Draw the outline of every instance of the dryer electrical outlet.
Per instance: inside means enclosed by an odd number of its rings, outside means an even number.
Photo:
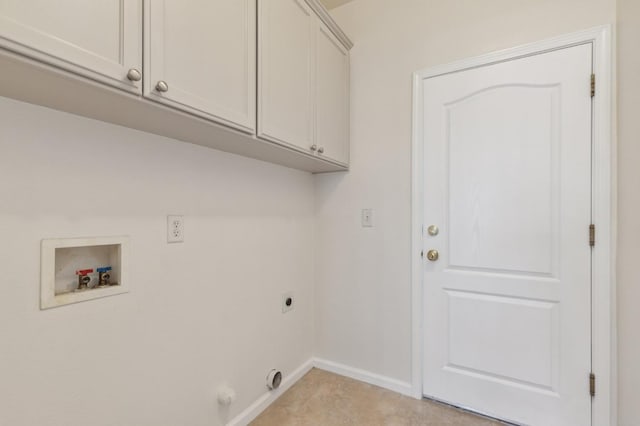
[[[282,313],[286,313],[294,309],[294,293],[290,291],[291,292],[284,293],[282,296]]]

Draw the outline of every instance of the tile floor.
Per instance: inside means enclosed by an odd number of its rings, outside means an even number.
[[[346,425],[381,426],[416,426],[420,425],[447,426],[492,426],[504,424],[494,420],[481,417],[441,404],[426,400],[417,400],[371,385],[314,368],[292,387],[250,424],[254,426],[337,426]]]

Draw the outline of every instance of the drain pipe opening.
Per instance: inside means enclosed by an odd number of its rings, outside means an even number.
[[[271,390],[277,389],[280,385],[282,380],[282,375],[281,371],[274,369],[272,369],[269,373],[267,377],[267,387]]]

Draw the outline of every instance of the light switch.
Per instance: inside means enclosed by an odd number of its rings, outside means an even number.
[[[373,209],[367,208],[369,209],[362,209],[361,221],[362,227],[373,227]]]

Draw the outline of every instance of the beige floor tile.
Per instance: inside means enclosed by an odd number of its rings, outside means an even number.
[[[250,424],[254,426],[351,426],[357,425],[372,426],[495,426],[502,423],[462,411],[449,406],[426,400],[416,400],[381,388],[314,368],[286,392]]]

